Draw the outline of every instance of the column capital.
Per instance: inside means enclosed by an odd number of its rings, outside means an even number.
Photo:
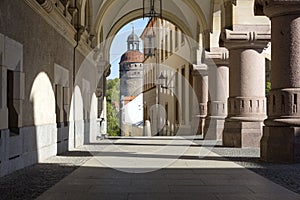
[[[208,74],[208,66],[205,64],[201,64],[195,65],[194,63],[192,73],[193,76],[207,76]]]
[[[300,0],[255,0],[255,14],[258,15],[262,15],[263,13],[265,14],[270,18],[278,16],[287,15],[300,14]]]
[[[247,31],[234,31],[226,29],[222,31],[221,37],[224,42],[225,46],[225,47],[229,49],[229,50],[233,49],[244,48],[263,49],[267,47],[271,39],[271,29],[267,30],[269,31],[264,30],[260,31],[261,30]]]
[[[205,63],[208,65],[224,66],[228,66],[229,64],[229,51],[225,48],[220,47],[222,48],[211,49],[211,52],[205,51]]]

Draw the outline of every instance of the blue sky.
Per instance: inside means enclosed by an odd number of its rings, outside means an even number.
[[[117,34],[113,41],[110,51],[110,64],[112,65],[111,69],[111,73],[109,77],[107,78],[110,79],[119,78],[119,64],[121,55],[127,51],[127,37],[131,34],[133,25],[135,29],[135,32],[139,37],[143,31],[149,20],[150,19],[146,18],[144,19],[139,19],[131,22],[124,26]],[[140,47],[140,51],[144,50],[143,49],[143,45],[141,40]]]

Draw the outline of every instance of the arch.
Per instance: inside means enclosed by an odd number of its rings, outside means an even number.
[[[40,72],[36,77],[34,80],[30,94],[30,101],[32,102],[33,106],[33,113],[34,125],[43,125],[54,124],[56,123],[55,102],[56,104],[55,96],[49,76],[44,72]]]
[[[204,14],[201,8],[195,1],[196,0],[184,0],[184,2],[187,6],[194,14],[195,15],[198,22],[202,28],[201,27],[201,31],[209,29],[208,28],[208,24]],[[110,10],[109,8],[113,7],[113,4],[117,1],[105,1],[101,7],[98,12],[95,20],[94,31],[97,33],[103,23],[102,22],[104,19],[104,17],[108,10]],[[170,21],[171,18],[169,18],[171,13],[165,10],[163,10],[163,15],[170,15],[165,18]],[[138,9],[136,10],[141,10],[140,15],[138,18],[142,17],[143,13],[142,14],[142,9]],[[175,23],[171,21],[173,23],[177,25],[178,26],[180,26],[180,24]],[[124,17],[125,15],[124,16],[119,19],[125,18]],[[125,3],[127,2],[125,1],[124,1]],[[126,14],[127,16],[128,14],[128,13]],[[134,19],[133,17],[132,21]]]
[[[143,13],[143,9],[139,9],[131,12],[126,15],[128,16],[119,19],[112,27],[109,32],[106,38],[102,38],[105,40],[104,49],[105,52],[109,52],[113,41],[115,37],[116,34],[120,31],[123,26],[134,20],[139,19],[140,19]],[[190,38],[194,38],[192,33],[185,23],[175,15],[169,12],[165,11],[163,19],[164,19],[172,23],[177,26],[182,32]],[[109,53],[103,55],[105,55],[105,60],[110,60],[109,55],[110,57]],[[101,26],[101,31],[102,37],[103,37],[102,28]],[[191,45],[190,41],[188,40],[189,44]]]

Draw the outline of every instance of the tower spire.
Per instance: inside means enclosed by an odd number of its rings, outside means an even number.
[[[139,39],[137,35],[135,33],[134,27],[133,23],[131,23],[132,27],[132,32],[128,37],[127,41],[128,45],[128,50],[135,50],[139,51]]]

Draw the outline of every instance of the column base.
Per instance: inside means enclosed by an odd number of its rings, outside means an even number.
[[[204,139],[211,140],[223,141],[222,140],[222,136],[224,129],[225,118],[219,117],[220,118],[212,117],[208,117],[205,123],[205,132]]]
[[[195,120],[193,122],[192,126],[193,132],[197,133],[195,134],[198,135],[202,135],[204,134],[205,124],[205,117],[195,116]]]
[[[264,127],[263,132],[263,136],[261,140],[261,160],[268,162],[289,163],[300,162],[300,127]]]
[[[223,146],[232,147],[242,148],[247,147],[259,147],[262,134],[262,122],[251,122],[231,121],[226,121],[225,124],[223,134]]]

